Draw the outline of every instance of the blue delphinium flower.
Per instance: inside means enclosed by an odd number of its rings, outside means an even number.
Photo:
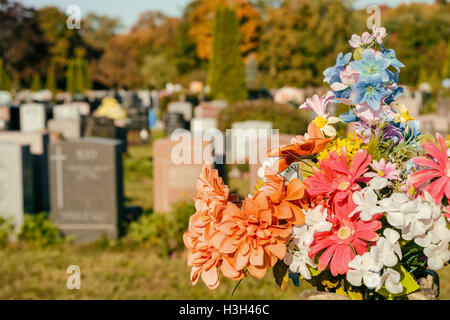
[[[411,120],[407,122],[402,122],[400,123],[400,127],[404,132],[405,139],[408,141],[412,140],[416,138],[421,134],[420,129],[420,122],[416,120]]]
[[[348,123],[355,122],[359,121],[359,119],[356,115],[354,111],[352,109],[340,115],[339,118],[342,122],[347,124]]]
[[[340,72],[345,69],[346,66],[350,60],[352,55],[351,51],[343,56],[342,51],[337,57],[335,66],[327,68],[323,73],[324,77],[325,75],[324,81],[331,85],[332,84],[336,82],[340,82]]]
[[[391,63],[389,59],[385,58],[383,55],[375,55],[370,49],[366,49],[363,54],[360,60],[350,62],[350,67],[356,71],[360,73],[360,76],[379,76],[383,82],[389,81],[389,76],[386,69],[388,68]]]
[[[385,104],[389,105],[390,104],[394,101],[400,96],[403,94],[404,90],[402,87],[395,87],[392,91],[392,92],[385,100]]]
[[[383,87],[382,82],[380,77],[376,76],[360,76],[357,83],[352,85],[352,89],[356,95],[354,99],[353,103],[361,105],[361,104],[366,103],[374,110],[378,111],[380,107],[382,98],[387,96],[391,93]]]
[[[396,58],[396,54],[394,50],[392,49],[385,50],[384,45],[382,45],[382,53],[384,57],[390,61],[390,65],[392,65],[397,71],[401,70],[399,69],[406,66]]]

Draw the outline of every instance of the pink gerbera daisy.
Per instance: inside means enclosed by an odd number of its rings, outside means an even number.
[[[349,268],[348,263],[357,255],[361,255],[368,251],[369,246],[367,242],[372,242],[378,240],[378,235],[376,231],[381,228],[381,222],[375,219],[380,215],[369,221],[364,221],[359,219],[359,214],[352,216],[352,218],[345,218],[356,206],[352,202],[348,206],[336,207],[336,211],[345,211],[331,217],[333,225],[332,230],[325,232],[317,232],[314,236],[314,240],[311,245],[309,256],[312,258],[324,249],[318,260],[318,268],[323,271],[329,265],[333,276],[340,274],[346,274]]]
[[[375,160],[374,159],[371,165],[372,169],[376,172],[369,172],[364,175],[365,177],[369,177],[371,178],[379,176],[386,179],[391,180],[397,179],[399,174],[400,174],[400,171],[396,169],[397,164],[388,161],[387,163],[383,157],[379,162]]]
[[[314,174],[306,179],[304,182],[307,187],[306,192],[313,198],[320,197],[327,198],[332,210],[337,206],[347,205],[352,198],[354,192],[362,189],[357,183],[357,181],[366,181],[362,175],[366,172],[371,161],[371,157],[366,150],[359,150],[353,158],[349,166],[347,164],[347,156],[346,149],[343,148],[340,157],[336,151],[330,153],[329,159],[325,159],[319,162],[319,169],[314,168]]]
[[[445,141],[441,135],[437,132],[436,137],[441,149],[431,142],[424,143],[424,147],[428,154],[424,157],[417,157],[413,158],[413,162],[417,165],[427,167],[427,168],[414,173],[409,177],[409,181],[416,188],[426,183],[432,182],[423,190],[428,192],[437,203],[441,203],[444,195],[450,200],[450,161],[448,157]]]

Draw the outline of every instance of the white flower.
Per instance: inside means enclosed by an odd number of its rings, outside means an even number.
[[[385,198],[379,201],[379,205],[387,212],[399,212],[402,205],[408,201],[408,196],[402,193],[393,193],[390,198]]]
[[[357,286],[361,286],[363,280],[368,289],[373,289],[379,286],[381,279],[379,272],[381,269],[373,256],[370,252],[365,252],[362,256],[358,255],[348,264],[350,268],[347,273],[347,279],[352,285]]]
[[[400,273],[395,270],[390,268],[386,268],[384,271],[383,275],[381,276],[381,280],[379,285],[376,290],[378,291],[383,285],[383,283],[385,287],[390,293],[394,294],[398,294],[402,292],[403,291],[403,287],[400,282],[401,278],[401,277]]]
[[[352,217],[355,213],[360,212],[360,218],[365,221],[371,220],[375,214],[384,212],[382,208],[377,205],[378,198],[376,194],[373,190],[369,189],[363,189],[362,191],[358,191],[353,194],[353,200],[357,207],[348,217]]]
[[[306,279],[311,279],[311,275],[307,265],[309,265],[314,268],[316,267],[314,263],[311,260],[308,255],[309,247],[299,247],[299,250],[292,253],[288,251],[284,259],[284,263],[289,266],[290,271],[294,273],[300,273],[301,276]]]
[[[308,252],[309,254],[310,245],[313,241],[314,231],[304,224],[303,226],[299,227],[293,227],[291,231],[291,241],[288,248],[288,252],[283,260],[286,265],[288,265],[291,272],[296,273],[300,273],[303,278],[307,279],[311,279],[311,275],[307,265],[309,265],[314,268],[317,267],[309,257]]]
[[[431,228],[430,228],[425,235],[419,236],[414,239],[415,243],[423,247],[427,247],[431,244],[435,244],[443,241],[450,242],[450,230],[448,229],[446,219],[441,215],[438,219],[433,221]]]
[[[402,257],[402,254],[399,242],[400,236],[398,232],[392,229],[387,228],[383,232],[384,237],[380,237],[376,244],[376,246],[371,248],[371,253],[375,256],[375,260],[380,264],[380,267],[384,266],[391,267],[395,266]]]
[[[387,186],[389,182],[388,179],[385,178],[380,176],[375,176],[370,180],[368,188],[375,190],[380,190]]]
[[[428,261],[428,267],[434,270],[438,270],[442,268],[446,262],[450,260],[449,242],[447,241],[441,241],[438,245],[432,244],[424,249],[424,253],[426,257],[427,255]]]
[[[313,231],[314,232],[323,232],[331,230],[332,225],[333,224],[326,220],[327,218],[327,209],[320,205],[317,205],[313,210],[309,209],[305,214],[305,222]]]
[[[308,247],[309,249],[309,245],[312,243],[314,236],[314,230],[313,230],[305,225],[303,225],[299,227],[294,226],[291,231],[292,237],[292,242],[298,247]]]
[[[264,178],[265,176],[265,172],[266,168],[273,170],[274,170],[274,163],[280,158],[276,157],[272,157],[262,163],[262,167],[258,168],[257,174],[259,178]]]

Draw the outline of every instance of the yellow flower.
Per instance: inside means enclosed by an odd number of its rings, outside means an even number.
[[[332,125],[339,122],[339,118],[335,117],[328,117],[328,114],[326,114],[322,116],[317,116],[312,122],[317,125],[317,126],[326,136],[330,137],[334,137],[337,133],[335,129]]]
[[[335,151],[341,156],[342,149],[346,146],[347,154],[347,162],[351,161],[358,150],[366,148],[363,144],[363,140],[357,138],[354,134],[350,133],[347,138],[338,138],[332,141],[318,156],[318,160],[329,159],[329,153]]]
[[[394,117],[394,121],[397,122],[407,122],[414,119],[409,113],[408,109],[406,108],[404,104],[397,103],[392,106],[395,111],[397,112]]]

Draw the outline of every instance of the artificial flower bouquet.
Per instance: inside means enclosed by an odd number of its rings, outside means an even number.
[[[438,270],[448,263],[450,234],[448,226],[450,189],[450,164],[446,141],[438,133],[435,138],[421,134],[418,123],[409,114],[407,108],[396,101],[404,89],[398,85],[398,75],[403,65],[396,57],[394,50],[384,48],[383,41],[387,31],[383,28],[374,28],[371,33],[366,32],[361,36],[353,35],[350,41],[353,52],[339,55],[335,65],[324,71],[325,81],[333,89],[321,97],[315,95],[299,107],[313,111],[318,116],[310,123],[307,133],[294,139],[291,144],[271,151],[259,172],[261,179],[254,192],[242,202],[231,194],[216,171],[205,165],[197,183],[198,194],[195,198],[196,213],[191,216],[188,230],[184,235],[184,242],[188,250],[188,265],[192,266],[191,279],[194,284],[201,278],[211,290],[219,286],[219,270],[228,278],[240,280],[249,275],[261,279],[272,268],[277,283],[282,287],[291,280],[296,286],[303,278],[319,290],[337,293],[353,299],[398,299],[420,289],[417,281],[427,269]],[[338,117],[332,117],[325,111],[331,101],[348,105],[349,110]],[[345,125],[349,128],[346,138],[337,138],[337,127]]]

